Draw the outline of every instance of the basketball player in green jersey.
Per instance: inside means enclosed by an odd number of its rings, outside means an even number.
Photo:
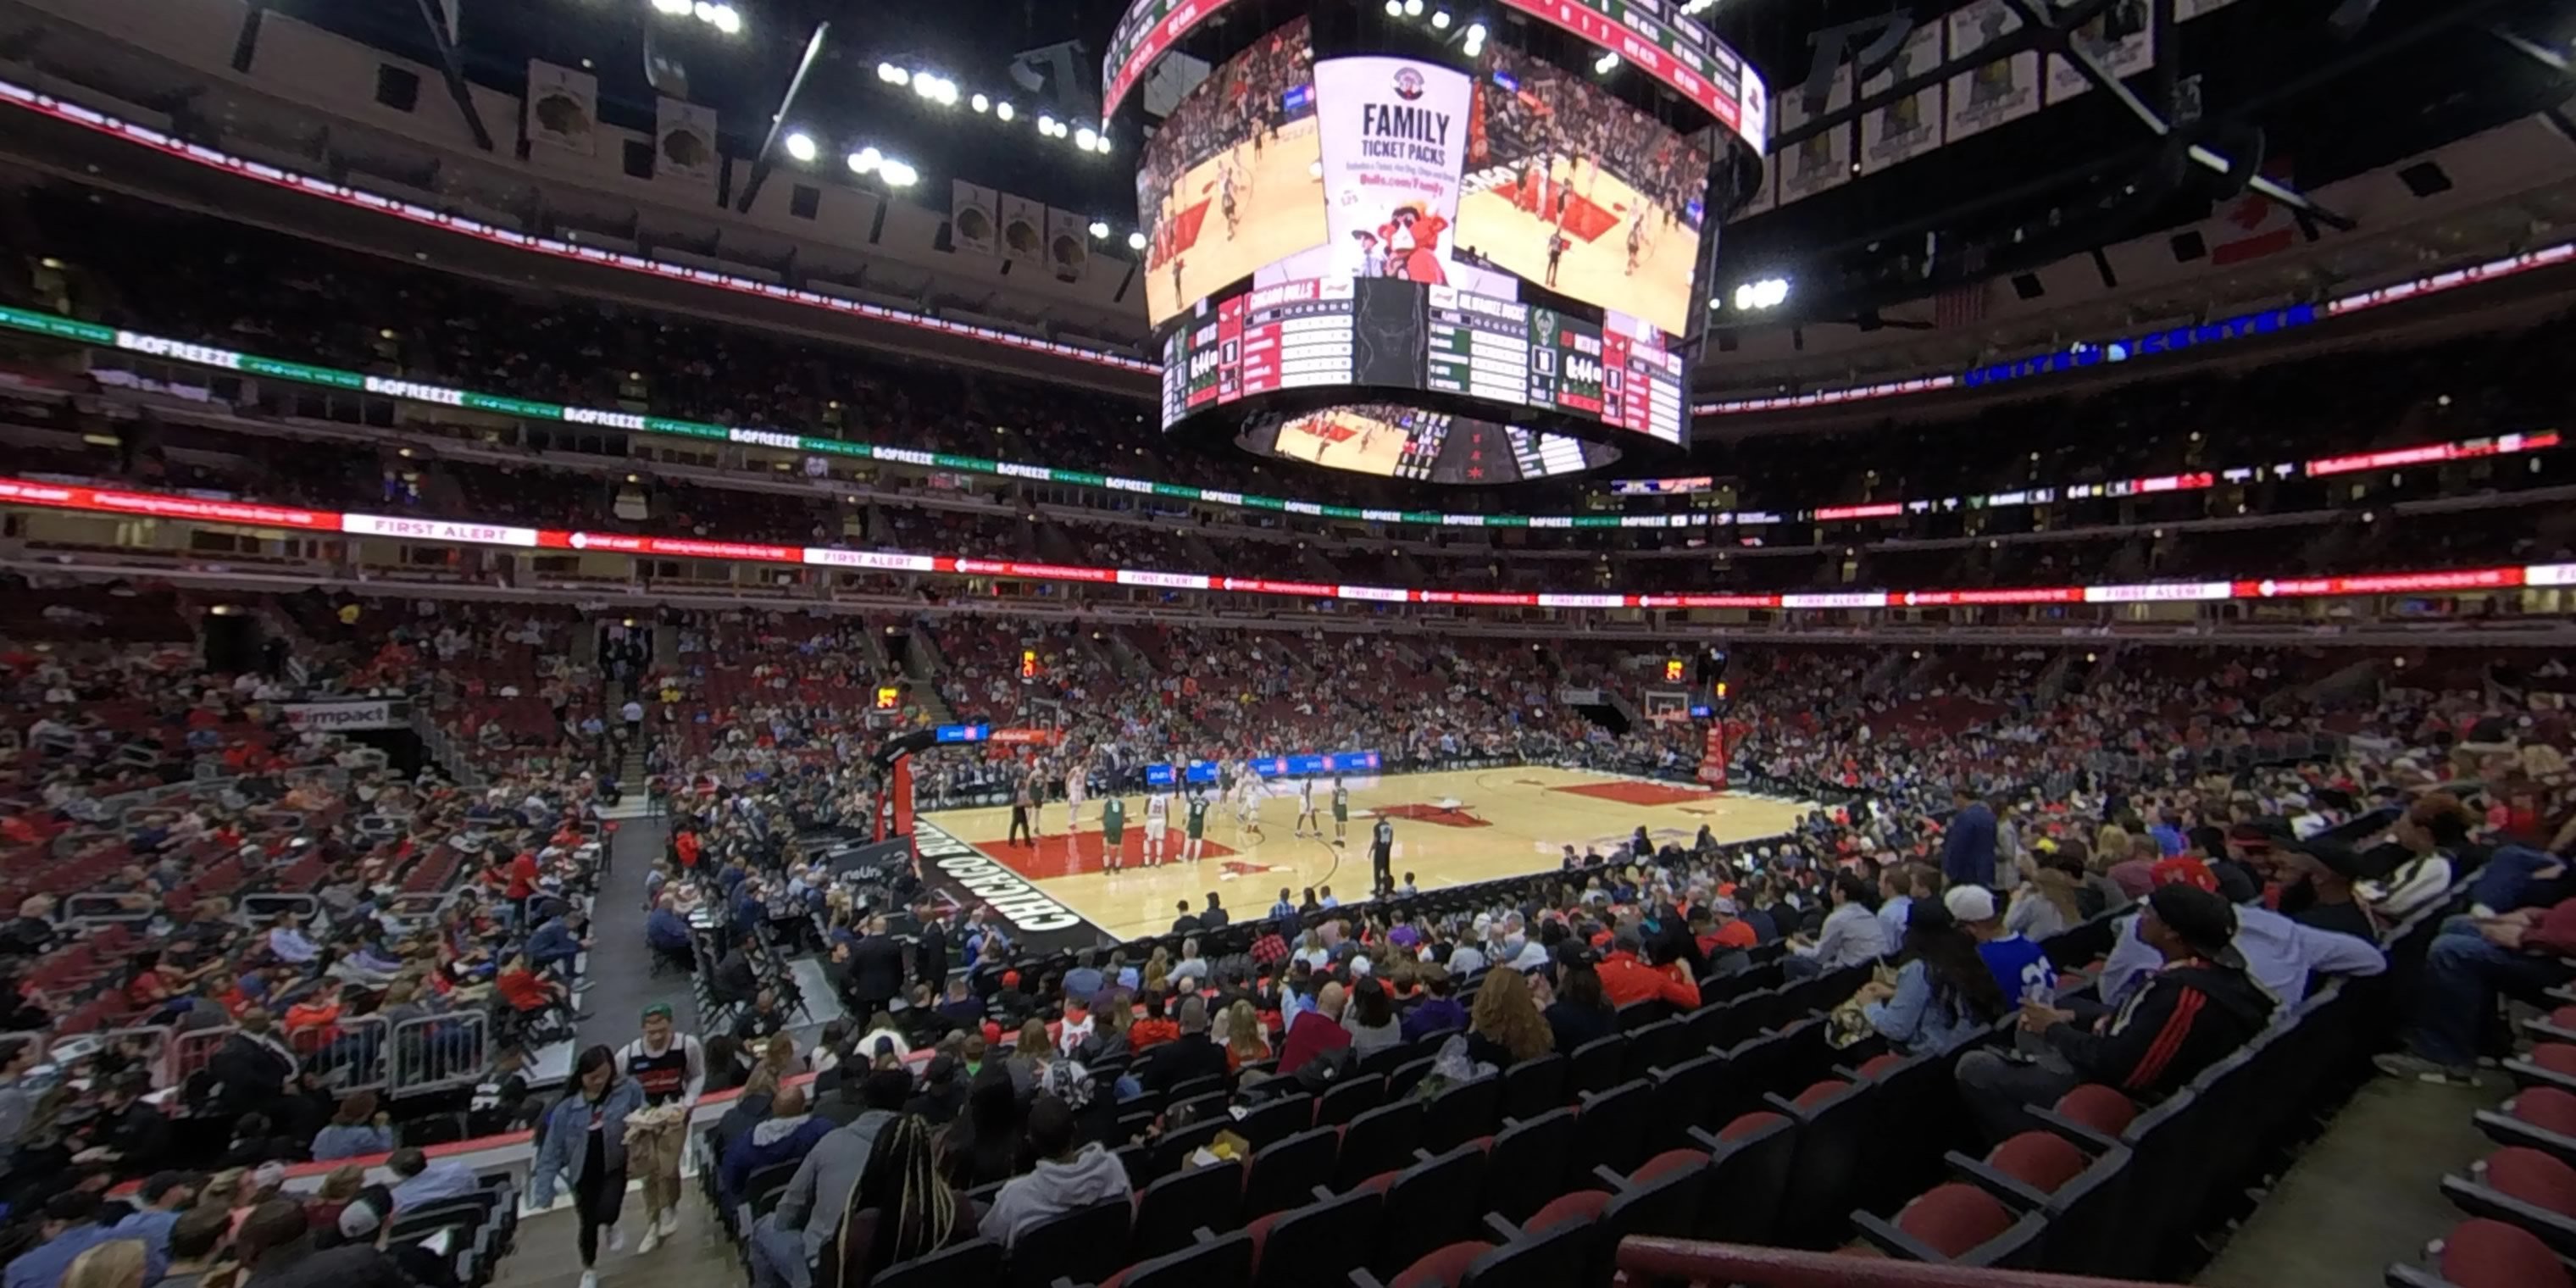
[[[1125,826],[1125,809],[1122,796],[1112,793],[1102,800],[1102,825],[1104,844],[1104,871],[1119,871],[1123,865],[1122,851]]]
[[[1202,793],[1192,792],[1187,799],[1185,829],[1185,843],[1181,858],[1187,862],[1196,862],[1201,858],[1203,834],[1208,804],[1206,796]]]
[[[1334,826],[1334,837],[1333,844],[1337,847],[1344,847],[1348,817],[1348,788],[1337,774],[1334,779],[1331,796],[1331,810]]]

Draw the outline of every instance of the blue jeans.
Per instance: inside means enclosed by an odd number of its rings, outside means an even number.
[[[2421,975],[2409,1040],[2416,1053],[2429,1061],[2459,1069],[2475,1064],[2481,1030],[2492,1016],[2497,992],[2529,998],[2576,975],[2576,966],[2556,957],[2510,950],[2485,939],[2465,918],[2453,918],[2431,946]]]
[[[781,1229],[776,1213],[761,1218],[750,1230],[749,1257],[754,1288],[811,1288],[812,1275],[802,1228]]]
[[[2566,862],[2556,855],[2527,846],[2509,845],[2497,848],[2479,874],[2472,890],[2472,903],[2497,914],[2553,903],[2566,894]],[[2561,869],[2557,876],[2544,878],[2535,874],[2552,867]]]

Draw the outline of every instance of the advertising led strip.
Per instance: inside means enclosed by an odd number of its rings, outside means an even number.
[[[1469,592],[1273,581],[1179,573],[615,533],[523,528],[505,524],[415,516],[396,518],[0,477],[0,505],[141,516],[426,542],[826,567],[866,566],[936,574],[1251,593],[1350,601],[1570,609],[1709,608],[1824,611],[1995,604],[2115,604],[2236,601],[2361,595],[2467,593],[2568,584],[2576,566],[2549,565],[2305,578],[2117,585],[1910,591],[1849,591],[1773,594],[1676,594]]]
[[[189,364],[538,420],[590,425],[815,454],[886,461],[971,474],[1137,492],[1176,500],[1366,522],[1490,528],[1594,528],[1760,525],[1781,522],[1783,516],[1760,511],[1560,516],[1481,515],[1339,506],[1110,476],[1096,473],[626,412],[572,407],[351,372],[101,326],[53,314],[0,306],[0,326]],[[2230,482],[2251,482],[2267,471],[2278,478],[2304,473],[2320,476],[2369,468],[2465,459],[2552,449],[2564,443],[2558,431],[2535,431],[2263,467],[2230,467],[2216,476]],[[2214,486],[2206,473],[1901,503],[1910,512],[2047,504],[2057,500],[2120,496]],[[1613,481],[1612,491],[1646,492],[1645,483],[1706,490],[1714,480],[1705,478]],[[1167,398],[1184,396],[1196,356],[1165,368]],[[1802,517],[1823,522],[1847,516],[1831,508],[1805,512]],[[1204,349],[1213,376],[1216,327],[1208,325]],[[1169,338],[1177,354],[1188,342],[1189,332],[1177,331]]]
[[[1126,96],[1160,57],[1202,21],[1224,7],[1230,0],[1141,0],[1124,14],[1110,36],[1102,69],[1103,97],[1102,117],[1114,116]]]

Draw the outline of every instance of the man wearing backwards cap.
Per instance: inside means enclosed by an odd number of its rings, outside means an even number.
[[[2236,929],[2236,912],[2218,893],[2187,882],[2155,888],[2138,920],[2138,938],[2159,954],[2163,965],[2117,1010],[2088,1028],[2074,1023],[2075,1013],[2026,1002],[2021,1011],[2022,1029],[2040,1035],[2047,1047],[2035,1061],[2023,1062],[1988,1049],[1962,1055],[1955,1075],[1964,1097],[1991,1139],[2001,1140],[2029,1125],[2023,1106],[2052,1103],[2079,1084],[2104,1083],[2137,1098],[2160,1097],[2242,1045],[2268,1022],[2274,1001],[2248,980],[2231,941]]]

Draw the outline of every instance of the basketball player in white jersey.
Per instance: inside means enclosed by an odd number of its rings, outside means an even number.
[[[1080,830],[1081,818],[1087,795],[1087,761],[1075,763],[1067,772],[1065,790],[1068,807],[1067,831],[1069,835]]]
[[[1144,821],[1144,867],[1151,868],[1161,866],[1169,821],[1170,795],[1167,790],[1157,789],[1149,794]]]
[[[1299,808],[1295,823],[1294,835],[1301,838],[1309,834],[1310,829],[1319,839],[1322,834],[1314,799],[1314,782],[1311,775],[1300,779],[1298,791]]]
[[[1254,840],[1267,840],[1262,831],[1260,812],[1262,798],[1265,793],[1258,775],[1246,765],[1241,775],[1237,810],[1238,826],[1238,844],[1242,844],[1247,837]]]

